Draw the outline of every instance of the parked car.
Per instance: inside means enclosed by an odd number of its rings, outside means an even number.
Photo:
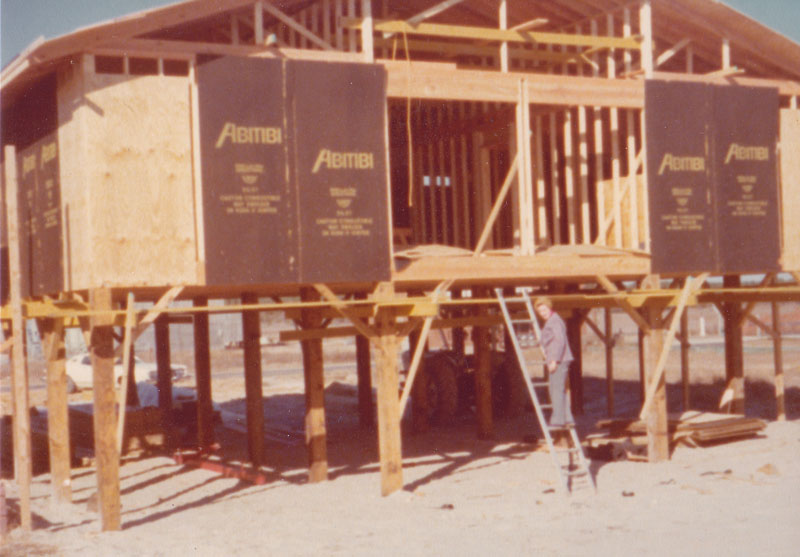
[[[93,387],[93,373],[90,355],[86,354],[79,354],[67,360],[66,364],[67,382],[67,390],[71,393],[79,389],[88,389]],[[146,362],[134,356],[134,374],[135,382],[155,382],[157,378],[157,364],[153,362]],[[171,364],[172,376],[173,381],[178,381],[188,376],[187,367],[182,364]],[[126,374],[122,364],[122,358],[117,358],[114,367],[114,380],[118,385]]]

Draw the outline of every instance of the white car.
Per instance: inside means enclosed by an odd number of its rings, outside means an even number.
[[[79,354],[67,360],[66,364],[67,384],[67,390],[71,393],[79,389],[92,388],[93,384],[93,373],[90,354]],[[157,364],[153,362],[146,362],[134,356],[134,374],[135,382],[155,382],[157,378]],[[187,367],[181,364],[171,364],[173,382],[188,376]],[[114,367],[114,380],[119,385],[125,375],[122,363],[122,358],[117,358]]]

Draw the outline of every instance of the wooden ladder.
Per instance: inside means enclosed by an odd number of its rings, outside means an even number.
[[[571,493],[577,485],[576,480],[582,479],[596,491],[596,486],[574,425],[551,427],[544,415],[544,410],[552,410],[552,402],[541,403],[536,389],[541,389],[546,400],[549,400],[548,379],[544,372],[539,376],[535,376],[530,370],[538,368],[544,370],[546,362],[544,350],[541,344],[541,332],[530,296],[530,290],[526,288],[518,289],[519,297],[506,297],[498,287],[495,291],[523,378],[537,417],[538,422],[543,433],[554,465],[558,473],[560,485],[565,488],[567,493]],[[526,317],[513,319],[508,305],[524,303]],[[552,438],[555,432],[567,433],[568,447],[556,447]],[[523,344],[529,348],[538,347],[535,356],[531,357],[523,351]]]

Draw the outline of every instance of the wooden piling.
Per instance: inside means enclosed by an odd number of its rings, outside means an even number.
[[[369,339],[359,334],[356,338],[357,372],[358,384],[358,401],[359,423],[362,427],[372,427],[375,422],[375,411],[373,399],[373,394],[370,347]]]
[[[744,376],[742,321],[742,305],[737,302],[726,302],[721,305],[724,325],[725,351],[726,379],[727,389],[732,390],[733,398],[730,405],[730,413],[743,414],[745,409]],[[741,283],[739,275],[728,275],[723,278],[723,287],[728,288],[739,287]]]
[[[657,388],[645,419],[647,431],[648,449],[648,462],[659,462],[669,459],[669,444],[667,414],[666,385],[664,374],[661,374]],[[658,365],[658,361],[663,348],[664,336],[664,324],[661,306],[650,305],[645,307],[643,311],[651,330],[643,334],[643,359],[645,367],[645,385],[649,385],[655,371]]]
[[[116,399],[114,380],[113,317],[109,314],[95,314],[91,319],[91,356],[93,371],[93,385],[94,407],[93,417],[94,427],[95,455],[97,472],[98,506],[101,516],[101,527],[102,531],[119,530],[121,525],[120,516],[119,461],[116,439],[117,420],[115,411]],[[91,309],[96,312],[112,310],[111,290],[106,288],[90,289],[89,296]]]
[[[70,442],[68,412],[65,340],[63,321],[59,319],[43,319],[39,321],[43,350],[47,368],[47,412],[49,457],[53,498],[56,503],[67,503],[71,501],[71,477]]]
[[[194,314],[194,358],[197,395],[197,435],[198,445],[202,448],[208,448],[214,443],[214,436],[211,373],[209,324],[209,314],[203,311]],[[194,307],[204,307],[208,305],[208,298],[198,297],[193,300]]]
[[[583,415],[584,411],[583,406],[583,388],[582,365],[582,332],[583,314],[579,311],[574,311],[572,316],[568,318],[566,324],[568,341],[573,355],[573,360],[570,364],[569,369],[569,380],[570,400],[572,411],[574,415]]]
[[[389,308],[379,310],[375,319],[378,334],[376,363],[378,370],[378,433],[382,495],[386,496],[402,488],[402,461],[400,415],[399,410],[399,386],[397,360],[398,340],[395,328],[395,317]],[[390,297],[393,293],[390,285],[386,285],[387,292],[380,293],[377,297]]]
[[[774,384],[776,400],[776,417],[777,421],[786,421],[785,394],[785,389],[783,369],[782,346],[782,339],[779,302],[771,302],[772,316],[773,342],[773,348],[775,372],[775,377]]]
[[[491,347],[490,328],[483,326],[475,326],[472,330],[475,362],[475,376],[477,431],[478,439],[488,439],[494,436],[493,420],[491,364]],[[488,311],[484,308],[479,308],[477,312],[481,315],[486,315]],[[487,292],[483,291],[478,295],[486,296]],[[508,384],[514,384],[510,380]]]
[[[32,477],[32,455],[31,432],[29,409],[28,381],[24,347],[25,339],[24,322],[22,310],[20,255],[20,231],[18,219],[18,193],[16,151],[14,146],[8,145],[4,149],[5,163],[5,186],[9,255],[9,293],[12,315],[12,336],[14,340],[11,353],[13,404],[13,434],[15,473],[20,495],[20,519],[23,530],[30,531],[32,526],[30,499],[30,488]]]
[[[613,359],[614,337],[612,323],[612,316],[610,308],[604,308],[604,325],[605,337],[604,341],[605,349],[606,375],[606,387],[607,409],[607,415],[610,417],[615,415],[614,371],[613,364]]]
[[[690,346],[689,339],[689,327],[688,314],[689,308],[687,307],[681,315],[680,322],[680,347],[682,390],[682,407],[685,412],[690,409],[690,386],[689,363],[689,350]]]
[[[171,358],[169,325],[168,316],[164,314],[157,318],[154,324],[155,334],[157,374],[158,404],[162,419],[162,428],[164,436],[164,446],[167,451],[175,449],[175,441],[172,420],[172,414],[173,404]]]
[[[257,468],[263,463],[264,425],[263,404],[262,373],[260,342],[260,324],[258,311],[252,310],[242,311],[244,363],[248,441],[249,456],[253,466]],[[244,293],[242,297],[242,304],[255,304],[259,301],[254,293]]]
[[[327,439],[324,400],[324,377],[322,338],[313,338],[300,341],[303,355],[305,390],[305,422],[306,444],[308,452],[309,470],[309,481],[313,483],[328,480],[327,445]],[[323,319],[319,308],[301,310],[301,326],[305,329],[314,329],[320,327]],[[316,301],[320,298],[316,290],[308,288],[302,288],[301,293],[301,301]]]
[[[355,337],[356,349],[358,392],[358,400],[359,422],[360,426],[365,428],[372,427],[375,422],[375,411],[373,399],[373,391],[371,367],[371,363],[370,342],[368,338],[360,334]]]

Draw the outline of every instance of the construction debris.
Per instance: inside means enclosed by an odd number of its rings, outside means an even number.
[[[681,444],[692,447],[699,447],[715,443],[736,440],[756,435],[766,427],[766,422],[758,418],[751,418],[741,415],[722,414],[696,411],[690,411],[680,414],[670,414],[668,421],[668,430],[670,446]],[[606,460],[646,460],[646,425],[644,421],[633,418],[611,418],[598,421],[596,427],[608,431],[588,436],[586,442],[591,457]]]

